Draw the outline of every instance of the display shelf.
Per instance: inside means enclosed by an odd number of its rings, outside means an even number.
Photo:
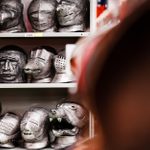
[[[15,83],[11,84],[2,84],[2,82],[0,85],[0,89],[5,88],[76,88],[77,86],[77,84],[75,83],[19,83],[13,84]]]
[[[91,33],[89,32],[50,32],[52,33],[44,32],[38,32],[34,33],[32,32],[29,32],[25,33],[0,33],[0,38],[3,37],[7,38],[8,36],[8,38],[12,37],[10,38],[21,37],[26,38],[27,36],[27,38],[42,37],[85,37],[89,35]]]

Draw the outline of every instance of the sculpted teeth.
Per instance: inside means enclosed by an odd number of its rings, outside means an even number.
[[[48,119],[50,120],[51,123],[53,120],[53,118]]]
[[[62,120],[62,118],[57,118],[58,122],[61,122]]]

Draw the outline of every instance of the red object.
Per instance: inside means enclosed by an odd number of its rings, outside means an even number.
[[[98,5],[97,8],[97,17],[106,9],[105,5]]]

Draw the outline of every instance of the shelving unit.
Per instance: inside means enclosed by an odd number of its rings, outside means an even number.
[[[65,97],[65,99],[69,99],[70,97],[68,93],[68,88],[71,89],[76,90],[78,84],[74,83],[30,83],[8,84],[4,84],[0,83],[0,101],[2,104],[2,111],[4,112],[11,111],[16,112],[22,115],[28,108],[35,105],[39,105],[45,107],[49,109],[55,107],[57,103],[61,102]],[[6,45],[9,45],[14,44],[21,47],[29,52],[32,48],[43,45],[49,45],[55,48],[59,51],[59,50],[63,49],[66,44],[73,44],[77,42],[79,38],[86,37],[93,33],[94,30],[95,32],[96,26],[96,7],[97,1],[95,0],[90,0],[90,27],[88,31],[86,32],[55,32],[47,33],[49,32],[41,33],[42,32],[35,33],[31,32],[23,33],[0,33],[0,48]],[[89,137],[92,137],[94,133],[93,132],[93,120],[91,115],[90,114],[89,123],[90,128],[89,131]],[[23,148],[15,148],[15,150],[23,150]],[[47,148],[44,150],[51,150],[53,149]]]

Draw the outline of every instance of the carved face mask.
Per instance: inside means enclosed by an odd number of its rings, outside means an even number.
[[[52,143],[51,147],[55,149],[61,149],[69,146],[73,144],[77,141],[77,135],[79,135],[80,131],[86,124],[88,120],[88,114],[86,110],[80,105],[75,103],[69,102],[64,102],[66,103],[58,104],[56,107],[56,109],[52,109],[49,115],[49,119],[51,124],[52,135],[56,137],[54,143]]]
[[[33,78],[33,80],[40,80],[46,78],[50,78],[52,69],[52,61],[54,54],[54,49],[50,47],[49,48],[47,47],[41,47],[37,48],[35,50],[31,51],[30,59],[24,69],[25,73],[30,74]],[[52,80],[47,81],[49,82]],[[46,49],[48,48],[49,50]]]
[[[21,133],[22,137],[26,142],[30,142],[30,143],[38,141],[43,139],[45,135],[46,129],[46,124],[48,113],[45,109],[39,108],[31,108],[30,110],[25,113],[23,118],[21,122]]]
[[[25,81],[23,71],[23,67],[25,66],[27,58],[25,54],[21,51],[15,50],[16,47],[12,47],[10,46],[8,47],[4,47],[0,53],[0,82],[5,83],[19,82],[23,82]],[[18,50],[18,47],[17,48]]]
[[[1,0],[0,3],[0,33],[1,31],[3,32],[5,31],[10,32],[8,31],[13,32],[24,32],[26,30],[24,26],[23,17],[23,5],[20,0]]]
[[[19,128],[20,118],[16,115],[12,113],[6,113],[5,115],[0,118],[0,146],[2,147],[6,147],[10,148],[14,147],[13,143],[12,142],[18,134],[19,132]]]
[[[65,51],[62,51],[58,53],[59,54],[55,56],[54,59],[54,65],[56,72],[55,76],[54,77],[52,82],[55,82],[53,83],[58,82],[58,83],[65,82],[72,82],[74,81],[74,77],[71,75],[67,74],[67,73],[66,69],[67,70],[66,66],[67,68],[67,63],[65,53]]]
[[[87,0],[57,0],[58,4],[57,9],[57,15],[58,21],[60,25],[60,26],[65,27],[69,26],[80,25],[80,28],[75,28],[77,27],[72,28],[71,32],[72,31],[75,31],[82,30],[80,31],[84,30],[86,21],[85,18],[85,17],[87,10]],[[68,30],[70,31],[69,28]]]
[[[56,1],[54,0],[33,0],[30,5],[28,9],[28,16],[33,29],[33,31],[40,31],[38,32],[43,31],[41,32],[48,31],[56,31],[56,22],[55,20],[56,16],[55,12],[56,6]]]

